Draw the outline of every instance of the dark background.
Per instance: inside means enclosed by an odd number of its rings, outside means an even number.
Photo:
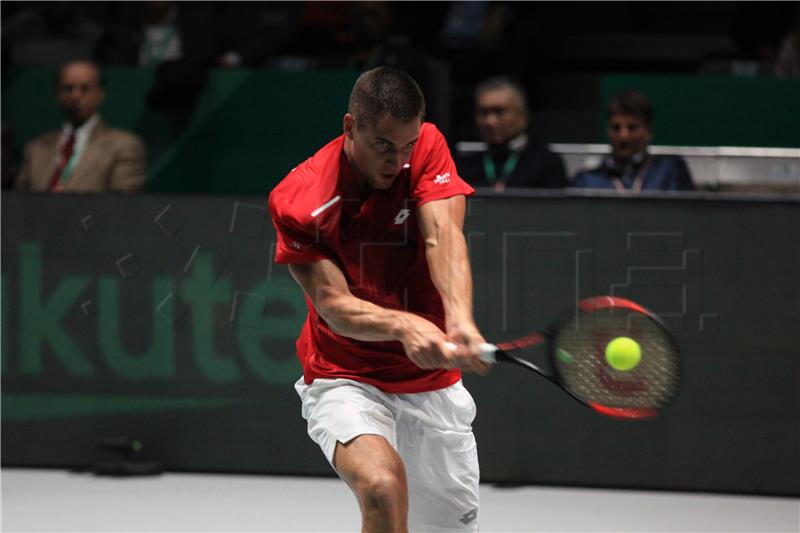
[[[292,382],[300,375],[292,344],[304,316],[301,291],[293,286],[285,267],[270,263],[274,234],[261,197],[197,197],[152,195],[139,198],[2,195],[3,347],[2,461],[5,466],[89,467],[100,438],[119,435],[140,439],[150,455],[170,470],[330,475],[329,466],[306,434]],[[487,378],[465,377],[480,410],[475,424],[484,481],[779,494],[798,494],[798,352],[800,210],[796,201],[710,200],[706,197],[588,198],[579,195],[516,196],[471,198],[466,228],[475,278],[475,317],[487,338],[500,341],[543,327],[580,297],[606,293],[630,297],[663,315],[683,350],[683,384],[677,400],[656,420],[631,423],[597,416],[539,377],[500,366]],[[90,371],[80,374],[43,342],[38,372],[21,362],[22,314],[31,312],[23,298],[20,256],[32,247],[41,251],[41,275],[28,264],[27,276],[41,277],[41,302],[56,302],[68,276],[84,275],[86,284],[58,322],[89,362]],[[111,363],[98,326],[104,316],[120,324],[117,339],[132,365],[139,360],[139,375],[122,372]],[[201,278],[193,268],[202,261],[211,266],[204,283],[221,295],[213,309],[189,306],[180,287]],[[203,370],[192,336],[197,326],[212,333],[218,373]],[[173,369],[165,374],[147,356],[157,335],[172,334]],[[102,305],[97,286],[104,280],[118,284],[121,310],[118,315]],[[257,315],[240,314],[243,298],[256,303]],[[164,298],[172,291],[173,312],[162,315]],[[29,329],[48,317],[26,317]],[[171,286],[154,286],[156,278],[171,280]],[[242,334],[258,340],[245,349]],[[198,245],[192,268],[185,268]]]
[[[133,130],[147,142],[150,164],[147,191],[264,194],[287,172],[325,141],[339,133],[349,90],[359,71],[380,62],[406,69],[420,82],[428,102],[428,116],[452,143],[477,140],[472,107],[474,86],[491,75],[503,74],[520,80],[530,99],[532,138],[545,143],[605,143],[605,105],[610,95],[627,88],[639,88],[651,98],[655,106],[654,145],[800,147],[799,78],[776,76],[778,52],[790,33],[800,31],[800,6],[795,2],[181,2],[178,26],[185,43],[183,60],[142,67],[136,61],[142,21],[153,2],[4,2],[2,6],[2,97],[4,140],[3,184],[11,185],[24,143],[61,122],[52,94],[55,67],[73,56],[93,58],[107,68],[107,99],[103,114],[113,125]],[[220,68],[219,57],[229,50],[239,52],[243,61],[237,68]]]

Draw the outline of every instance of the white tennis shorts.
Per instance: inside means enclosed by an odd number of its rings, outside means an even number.
[[[476,444],[471,425],[476,413],[476,407],[472,397],[460,381],[450,387],[430,392],[407,394],[392,394],[383,392],[371,385],[344,379],[318,379],[306,386],[302,378],[294,385],[302,401],[302,415],[308,422],[308,434],[319,445],[331,465],[337,441],[345,443],[360,435],[373,434],[383,436],[397,451],[404,463],[409,489],[409,528],[413,531],[478,531],[479,485],[479,468]]]

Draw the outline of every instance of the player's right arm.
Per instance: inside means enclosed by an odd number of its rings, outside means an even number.
[[[345,277],[339,267],[330,259],[323,259],[315,262],[289,265],[290,272],[313,304],[317,312],[334,332],[340,335],[361,341],[399,341],[403,344],[406,355],[420,368],[452,368],[452,359],[446,345],[446,336],[435,324],[415,314],[396,310],[387,309],[356,297],[349,290]]]

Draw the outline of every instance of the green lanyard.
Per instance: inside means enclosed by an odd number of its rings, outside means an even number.
[[[69,161],[65,167],[59,179],[59,183],[66,183],[71,175],[77,162],[79,155],[76,150],[71,157]]]
[[[59,183],[63,185],[68,181],[79,159],[84,146],[78,147],[77,135],[76,134],[75,147],[69,160],[65,166],[59,178]]]
[[[634,179],[630,190],[626,188],[622,180],[616,176],[612,178],[614,185],[618,192],[627,192],[632,191],[637,194],[641,192],[647,171],[650,165],[651,161],[650,157],[648,155],[642,164]]]
[[[504,184],[517,165],[519,158],[519,152],[513,151],[509,156],[503,166],[499,181]],[[484,170],[489,183],[494,184],[498,181],[495,165],[491,157],[487,151],[483,156]]]

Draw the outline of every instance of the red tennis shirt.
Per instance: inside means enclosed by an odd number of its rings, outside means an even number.
[[[344,134],[333,140],[289,173],[270,193],[269,208],[277,232],[276,263],[300,264],[328,259],[340,266],[352,295],[385,308],[402,310],[421,315],[445,331],[445,316],[441,298],[431,279],[417,218],[417,209],[426,202],[474,193],[473,189],[460,178],[444,138],[434,125],[424,122],[409,162],[388,190],[375,190],[363,201],[347,197],[356,178],[344,152]],[[406,355],[400,341],[371,342],[361,341],[339,335],[331,329],[306,297],[308,315],[296,344],[306,384],[317,378],[345,378],[371,384],[388,393],[413,393],[440,389],[459,381],[459,370],[428,370],[417,367]]]

